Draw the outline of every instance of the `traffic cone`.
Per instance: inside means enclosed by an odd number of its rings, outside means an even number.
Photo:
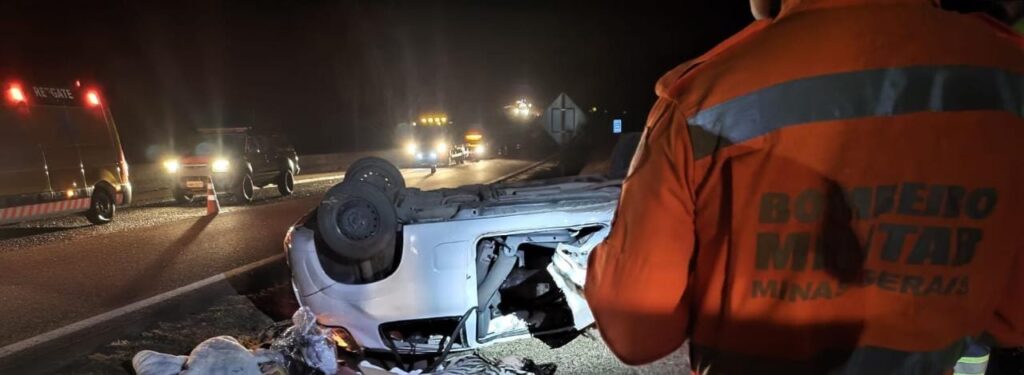
[[[207,215],[214,215],[218,214],[220,210],[220,205],[216,193],[212,179],[211,179],[207,186],[208,186],[206,198],[207,200]]]

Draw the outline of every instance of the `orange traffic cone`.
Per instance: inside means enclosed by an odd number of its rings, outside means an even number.
[[[212,179],[211,179],[207,186],[208,186],[207,193],[207,215],[214,215],[218,214],[220,210],[220,205],[216,193]]]

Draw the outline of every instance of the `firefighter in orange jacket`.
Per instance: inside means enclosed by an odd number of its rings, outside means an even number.
[[[609,238],[591,256],[585,293],[604,339],[613,352],[627,364],[646,364],[670,353],[690,338],[692,367],[714,373],[948,373],[973,339],[1006,346],[1024,346],[1024,241],[1021,237],[1024,208],[1024,43],[1014,31],[980,17],[943,11],[930,0],[784,0],[776,18],[757,21],[704,55],[669,72],[657,84],[657,100],[625,184]]]

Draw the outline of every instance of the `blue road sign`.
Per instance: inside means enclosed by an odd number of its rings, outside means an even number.
[[[622,133],[622,120],[620,119],[613,119],[612,128],[613,133],[616,134]]]

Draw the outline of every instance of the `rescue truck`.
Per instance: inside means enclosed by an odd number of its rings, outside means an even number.
[[[452,123],[445,114],[429,114],[420,117],[419,121],[399,125],[400,136],[405,138],[405,149],[411,165],[415,167],[429,167],[432,173],[436,172],[438,166],[448,166],[464,163],[468,156],[468,152],[463,144],[455,144],[452,139],[451,130]]]
[[[96,86],[77,81],[60,84],[8,82],[3,84],[3,97],[0,109],[0,208],[0,225],[38,219],[82,213],[93,224],[107,224],[113,219],[117,207],[131,203],[132,192],[127,164],[116,127],[106,102]]]

